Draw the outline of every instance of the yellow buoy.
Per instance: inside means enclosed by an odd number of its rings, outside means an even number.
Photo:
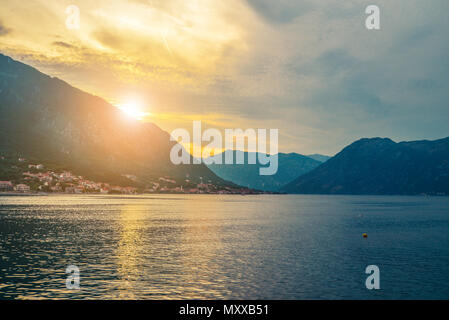
[[[362,234],[363,238],[367,238],[367,233],[364,233]]]

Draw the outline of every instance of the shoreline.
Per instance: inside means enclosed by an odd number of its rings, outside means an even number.
[[[127,194],[119,194],[111,193],[113,194],[90,193],[37,193],[30,192],[26,193],[20,192],[0,192],[0,197],[3,196],[51,196],[55,195],[80,196],[87,196],[92,195],[99,196],[97,195],[106,196],[132,196],[155,195],[233,195],[242,196],[265,195],[288,195],[281,193],[173,193],[169,192],[165,193],[161,192],[162,193],[149,193]]]
[[[70,196],[91,196],[89,195],[98,196],[136,196],[159,195],[223,195],[246,196],[269,195],[292,196],[290,195],[305,196],[357,196],[380,197],[409,197],[432,198],[448,198],[449,195],[425,194],[356,194],[307,194],[285,193],[277,193],[273,192],[261,193],[172,193],[168,192],[154,193],[125,194],[115,194],[87,193],[45,193],[31,192],[27,193],[19,192],[0,192],[0,197],[13,196],[59,196],[63,195]]]

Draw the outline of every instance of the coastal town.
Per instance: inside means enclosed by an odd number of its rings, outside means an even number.
[[[147,182],[144,184],[140,183],[137,176],[130,174],[123,174],[122,177],[129,181],[129,185],[119,185],[91,180],[67,170],[56,171],[48,169],[44,164],[36,163],[30,163],[27,159],[19,157],[16,161],[22,165],[11,165],[11,169],[15,170],[22,174],[17,178],[8,180],[4,180],[4,174],[0,180],[0,193],[18,193],[25,194],[42,193],[89,194],[126,194],[130,195],[141,194],[166,193],[185,194],[261,194],[258,191],[242,187],[217,186],[207,182],[193,183],[187,178],[183,181],[177,181],[167,176],[155,178],[154,181]],[[0,156],[0,162],[6,160],[5,156]]]

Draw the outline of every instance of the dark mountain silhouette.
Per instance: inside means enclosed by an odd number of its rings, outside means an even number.
[[[301,176],[282,188],[283,191],[291,193],[316,194],[399,194],[403,195],[424,194],[444,194],[449,195],[449,138],[432,141],[395,142],[387,138],[360,139],[346,147],[338,154],[307,174]]]
[[[122,174],[134,174],[144,179],[157,177],[162,175],[182,179],[188,176],[191,181],[210,180],[217,184],[227,184],[203,165],[187,165],[175,166],[170,162],[169,153],[174,143],[170,141],[170,136],[154,124],[141,122],[125,116],[122,112],[104,100],[75,88],[63,81],[46,75],[31,67],[0,54],[0,154],[16,153],[37,161],[62,165],[86,175],[104,176]]]
[[[278,158],[278,170],[276,174],[269,176],[261,176],[259,173],[260,164],[248,164],[248,152],[234,151],[234,159],[236,159],[236,153],[244,153],[245,164],[213,164],[208,166],[212,171],[220,177],[226,180],[231,181],[239,185],[259,190],[268,191],[279,191],[280,187],[291,181],[299,175],[306,173],[320,165],[322,163],[306,156],[294,153],[287,154],[283,153],[279,153]]]

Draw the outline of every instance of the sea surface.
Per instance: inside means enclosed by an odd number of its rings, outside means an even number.
[[[265,195],[251,196],[229,195],[152,195],[147,196],[54,195],[50,196],[0,196],[0,299],[316,299],[449,299],[449,197]],[[377,265],[380,271],[380,290],[368,290],[364,284],[369,275],[364,272],[368,265]],[[76,265],[80,272],[80,289],[66,289],[66,267]]]

